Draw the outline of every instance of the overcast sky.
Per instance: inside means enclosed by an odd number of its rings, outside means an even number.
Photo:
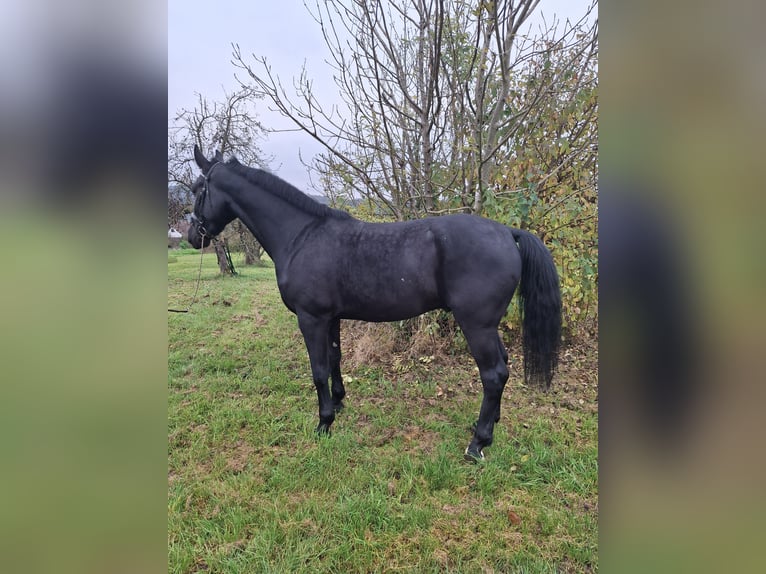
[[[214,3],[195,0],[168,0],[168,116],[170,122],[180,108],[193,108],[197,102],[195,92],[213,100],[221,99],[224,89],[231,91],[239,86],[233,75],[236,70],[232,64],[232,43],[239,44],[243,56],[250,60],[250,54],[265,56],[284,85],[289,88],[305,62],[309,76],[314,82],[314,90],[321,102],[337,102],[337,90],[324,60],[329,57],[319,29],[300,0],[255,1],[251,0],[220,0]],[[272,166],[279,176],[307,192],[311,191],[307,168],[301,164],[298,153],[307,161],[323,148],[311,138],[299,132],[270,134],[262,146],[265,155],[275,157]],[[576,22],[587,10],[591,0],[542,0],[538,9],[538,18],[543,14],[549,22],[554,13],[562,22],[567,18]],[[268,111],[268,103],[264,99],[257,108],[259,118],[266,127],[282,129],[293,126],[277,113]],[[533,25],[535,30],[541,21],[537,18]]]

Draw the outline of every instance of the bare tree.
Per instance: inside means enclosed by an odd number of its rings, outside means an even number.
[[[192,209],[190,189],[199,174],[191,153],[195,144],[212,155],[215,149],[226,155],[235,154],[242,163],[268,168],[268,158],[263,156],[259,144],[266,130],[257,119],[253,106],[253,100],[259,98],[250,88],[242,88],[232,93],[225,93],[222,102],[211,102],[200,94],[194,110],[181,109],[176,116],[174,125],[169,127],[168,150],[169,217],[175,216],[177,221]],[[255,237],[237,221],[230,226],[213,242],[221,271],[225,274],[234,274],[234,267],[228,252],[229,238],[236,237],[246,255],[245,263],[250,264],[258,260],[263,252]],[[174,213],[170,213],[171,205]]]
[[[325,106],[316,97],[306,68],[294,82],[295,96],[290,96],[265,58],[253,56],[254,66],[234,45],[233,64],[247,75],[239,80],[256,94],[265,96],[281,113],[325,147],[312,164],[329,197],[340,192],[362,196],[401,219],[454,210],[481,213],[498,165],[513,159],[514,139],[557,101],[560,80],[595,59],[597,24],[586,24],[595,2],[580,22],[561,26],[554,22],[540,31],[543,42],[521,33],[540,0],[501,0],[475,4],[466,0],[329,0],[315,3],[310,11],[324,35],[343,106]],[[568,62],[560,61],[555,74],[538,74],[534,82],[527,82],[530,62],[543,62],[551,51],[567,46]]]

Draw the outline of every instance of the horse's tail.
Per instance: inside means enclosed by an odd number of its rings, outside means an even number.
[[[511,229],[513,236],[519,246],[522,262],[521,280],[519,285],[520,307],[520,316],[522,324],[522,340],[524,359],[524,374],[525,382],[532,381],[543,386],[547,390],[550,386],[557,364],[561,336],[562,308],[558,274],[550,252],[539,238],[525,230]]]

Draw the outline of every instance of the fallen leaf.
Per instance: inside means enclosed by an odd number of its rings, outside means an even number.
[[[521,519],[518,514],[513,511],[514,510],[508,510],[508,518],[510,522],[514,525],[518,526],[521,522]]]

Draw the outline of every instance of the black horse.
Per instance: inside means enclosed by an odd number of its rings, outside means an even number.
[[[225,162],[219,152],[209,161],[195,145],[194,157],[203,174],[192,187],[196,197],[193,219],[187,238],[196,249],[206,245],[230,222],[238,217],[253,233],[274,262],[279,290],[285,304],[296,316],[306,344],[319,404],[318,434],[328,432],[345,395],[340,368],[340,319],[352,319],[378,322],[404,320],[438,308],[450,310],[464,334],[470,350],[478,366],[483,387],[483,400],[472,440],[465,452],[469,459],[483,458],[483,448],[492,443],[494,424],[499,420],[501,396],[508,377],[507,353],[498,333],[498,325],[505,313],[518,284],[522,301],[524,368],[525,378],[549,386],[556,367],[561,330],[561,303],[558,276],[549,251],[535,235],[480,217],[462,214],[391,223],[367,223],[320,204],[282,180],[262,170],[246,167],[233,158]]]

